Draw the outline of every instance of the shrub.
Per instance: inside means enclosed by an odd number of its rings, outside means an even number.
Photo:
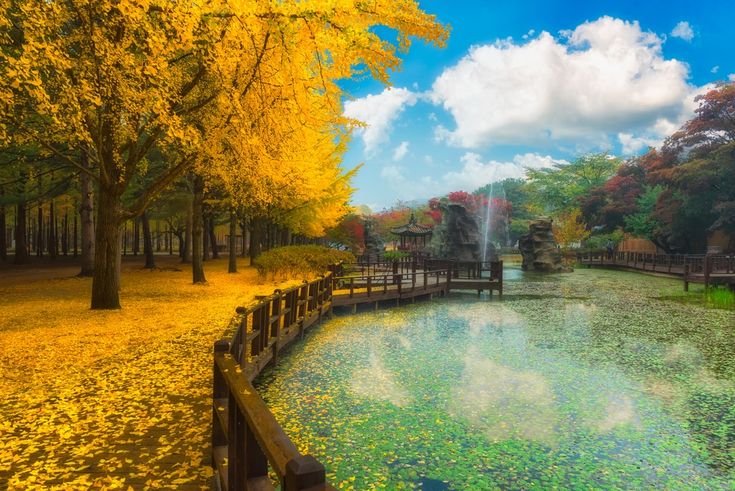
[[[274,279],[277,277],[284,278],[298,279],[315,276],[326,272],[329,266],[341,262],[354,262],[355,258],[351,253],[316,245],[301,245],[275,248],[261,254],[253,263],[262,279],[269,275]]]
[[[386,251],[388,252],[384,252],[382,256],[384,260],[391,261],[395,261],[399,260],[403,258],[409,257],[409,254],[407,252],[397,251]]]
[[[624,234],[622,230],[618,229],[610,233],[593,235],[585,241],[584,246],[586,249],[593,250],[600,250],[605,249],[608,240],[611,240],[616,247],[624,238]]]

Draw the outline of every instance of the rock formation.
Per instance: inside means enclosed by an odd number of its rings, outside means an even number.
[[[463,261],[478,261],[482,259],[481,243],[482,243],[480,230],[475,216],[461,204],[449,203],[442,206],[442,223],[436,227],[432,243],[432,252],[439,258]],[[493,244],[488,244],[488,251],[486,257],[487,261],[496,260],[497,255]]]
[[[545,217],[541,217],[529,223],[529,233],[522,236],[519,240],[519,248],[523,257],[522,268],[524,270],[544,272],[563,272],[569,270],[562,263],[562,254],[554,239],[552,231],[552,219]]]

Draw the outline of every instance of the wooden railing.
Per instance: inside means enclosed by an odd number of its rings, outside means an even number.
[[[440,259],[427,259],[424,263],[424,268],[428,270],[444,269],[452,272],[452,278],[471,279],[483,278],[483,272],[488,272],[491,279],[502,277],[502,261],[460,261]]]
[[[605,251],[584,252],[577,257],[580,263],[588,265],[604,265],[621,266],[640,270],[674,274],[683,276],[686,290],[690,281],[694,276],[703,280],[705,286],[709,286],[714,275],[735,275],[735,255],[717,255],[711,254],[701,255],[663,254],[623,251],[610,254]]]
[[[236,309],[241,318],[231,338],[218,341],[214,348],[214,378],[212,428],[212,466],[217,470],[222,490],[275,489],[268,474],[270,467],[277,478],[283,491],[335,489],[326,483],[324,466],[311,456],[301,455],[280,426],[251,383],[267,363],[277,360],[280,351],[331,310],[332,292],[332,275],[330,273],[314,281],[283,290],[276,290],[274,294],[263,298],[254,306]]]
[[[344,263],[343,267],[345,271],[349,271],[358,272],[362,275],[379,275],[388,273],[399,274],[412,273],[423,268],[423,264],[424,258],[417,256],[401,258],[393,260],[385,259],[379,256],[359,256],[356,263]]]
[[[394,274],[346,276],[333,278],[333,291],[338,292],[348,292],[350,297],[354,296],[356,290],[364,290],[368,297],[378,294],[386,295],[389,291],[395,291],[399,294],[413,292],[420,289],[426,290],[433,286],[447,283],[450,277],[448,270],[438,270],[436,271],[421,271],[410,273],[400,273]]]
[[[214,347],[212,429],[212,462],[223,490],[274,489],[268,469],[275,475],[282,490],[334,490],[326,481],[324,466],[311,456],[301,455],[280,426],[251,383],[267,364],[278,360],[279,353],[291,342],[303,336],[306,330],[331,312],[335,290],[352,297],[358,289],[380,302],[379,294],[389,292],[399,300],[405,296],[419,296],[441,290],[445,292],[456,278],[479,279],[486,266],[477,263],[460,269],[454,264],[448,269],[424,270],[404,273],[356,276],[336,276],[333,272],[342,272],[342,265],[337,265],[319,279],[283,290],[276,290],[272,295],[261,297],[254,306],[237,308],[238,320],[228,338],[216,342]],[[502,262],[489,264],[491,278],[502,281]]]

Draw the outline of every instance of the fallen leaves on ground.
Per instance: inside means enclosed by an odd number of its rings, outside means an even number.
[[[193,285],[188,267],[149,271],[140,269],[138,263],[124,265],[121,297],[124,309],[117,311],[91,311],[88,307],[91,280],[79,278],[40,279],[24,283],[21,275],[0,283],[0,309],[3,313],[0,325],[0,397],[0,487],[11,489],[208,489],[211,472],[209,461],[212,355],[212,344],[222,336],[237,306],[252,302],[255,295],[271,293],[276,284],[258,284],[255,271],[241,264],[241,273],[228,275],[226,260],[206,262],[208,285]],[[173,259],[164,258],[158,261],[174,267]]]

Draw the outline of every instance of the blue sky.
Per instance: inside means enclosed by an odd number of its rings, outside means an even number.
[[[375,210],[393,205],[398,200],[424,199],[460,189],[471,191],[488,182],[522,175],[524,167],[543,168],[589,152],[607,151],[616,155],[633,156],[653,147],[693,114],[695,97],[711,88],[713,82],[735,78],[735,62],[730,52],[735,43],[735,2],[687,1],[609,1],[581,2],[529,1],[519,2],[422,0],[421,7],[452,28],[447,48],[439,49],[416,42],[406,56],[401,70],[393,74],[391,90],[372,80],[345,85],[352,99],[346,101],[345,114],[367,122],[369,127],[357,130],[345,158],[346,168],[365,163],[355,180],[354,204],[366,204]]]

